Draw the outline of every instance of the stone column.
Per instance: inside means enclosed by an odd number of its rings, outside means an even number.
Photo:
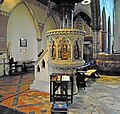
[[[93,30],[93,58],[96,59],[100,51],[100,31],[96,30]]]
[[[107,50],[107,38],[106,40],[107,36],[107,31],[105,30],[103,31],[102,32],[102,52],[105,52],[106,54]]]
[[[68,9],[67,14],[67,28],[69,28],[73,29],[73,10],[72,9]]]
[[[97,34],[96,38],[97,40],[96,44],[97,43],[96,49],[97,57],[100,52],[100,31],[97,31],[96,35]]]

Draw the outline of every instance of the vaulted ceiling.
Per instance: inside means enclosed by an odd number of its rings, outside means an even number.
[[[55,2],[57,4],[62,3],[60,2],[64,3],[68,3],[72,4],[82,2],[84,0],[51,0],[49,1]],[[80,14],[83,19],[87,21],[89,26],[90,26],[90,25],[91,20],[90,17],[83,12],[78,13]],[[46,5],[48,5],[48,2],[49,0],[38,0],[37,1],[42,3]],[[57,9],[58,11],[57,7],[54,7],[56,11]],[[76,16],[75,17],[76,19]]]

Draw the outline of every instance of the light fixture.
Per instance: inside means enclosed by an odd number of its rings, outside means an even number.
[[[0,4],[2,4],[4,1],[5,0],[0,0]]]
[[[91,0],[83,0],[85,1],[81,2],[83,5],[87,5],[91,3]]]

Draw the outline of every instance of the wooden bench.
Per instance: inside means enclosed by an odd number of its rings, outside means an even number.
[[[86,76],[84,75],[85,71],[78,71],[75,73],[76,79],[77,84],[78,92],[80,88],[84,88],[85,90],[86,85],[86,81],[85,80]]]
[[[19,61],[15,61],[15,63],[13,58],[12,58],[10,59],[9,60],[9,75],[17,75],[22,73],[22,65],[17,62]]]
[[[88,70],[83,74],[89,77],[90,78],[99,78],[100,77],[99,74],[98,74],[96,69],[90,69]]]
[[[92,69],[96,69],[98,72],[99,68],[98,65],[97,65],[95,60],[89,62],[87,63],[86,63],[82,66],[77,68],[78,70],[85,71]]]
[[[78,91],[80,87],[84,88],[85,90],[86,84],[86,80],[87,82],[89,78],[95,78],[93,79],[101,77],[98,75],[100,74],[98,74],[96,69],[89,69],[84,71],[84,70],[77,69],[75,75],[77,76],[76,80],[78,89]],[[86,69],[87,69],[87,68],[86,67]]]
[[[28,62],[23,62],[23,70],[24,72],[33,71],[34,69],[34,65],[35,61],[26,61]]]

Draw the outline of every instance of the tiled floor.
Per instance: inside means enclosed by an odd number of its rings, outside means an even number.
[[[27,74],[16,76],[8,76],[0,78],[0,99],[1,105],[16,109],[21,112],[23,112],[29,114],[50,114],[50,111],[51,105],[49,101],[49,95],[48,93],[40,92],[32,90],[29,89],[30,84],[34,81],[33,73],[29,73]],[[1,114],[1,111],[0,113]]]
[[[49,101],[49,97],[50,97],[48,93],[40,92],[34,90],[30,90],[29,87],[32,82],[33,82],[34,78],[34,77],[33,73],[27,73],[27,74],[15,76],[10,76],[0,77],[0,114],[50,114],[51,104]],[[74,95],[74,99],[72,104],[70,106],[69,104],[68,113],[71,114],[120,114],[120,108],[119,110],[120,104],[120,76],[100,76],[100,78],[96,80],[90,80],[87,82],[87,86],[85,90],[81,89],[79,93],[76,95]],[[13,109],[6,110],[6,109],[7,108],[2,106],[6,106]],[[15,111],[16,110],[20,111],[19,112]],[[14,113],[12,112],[13,110],[14,109]]]

